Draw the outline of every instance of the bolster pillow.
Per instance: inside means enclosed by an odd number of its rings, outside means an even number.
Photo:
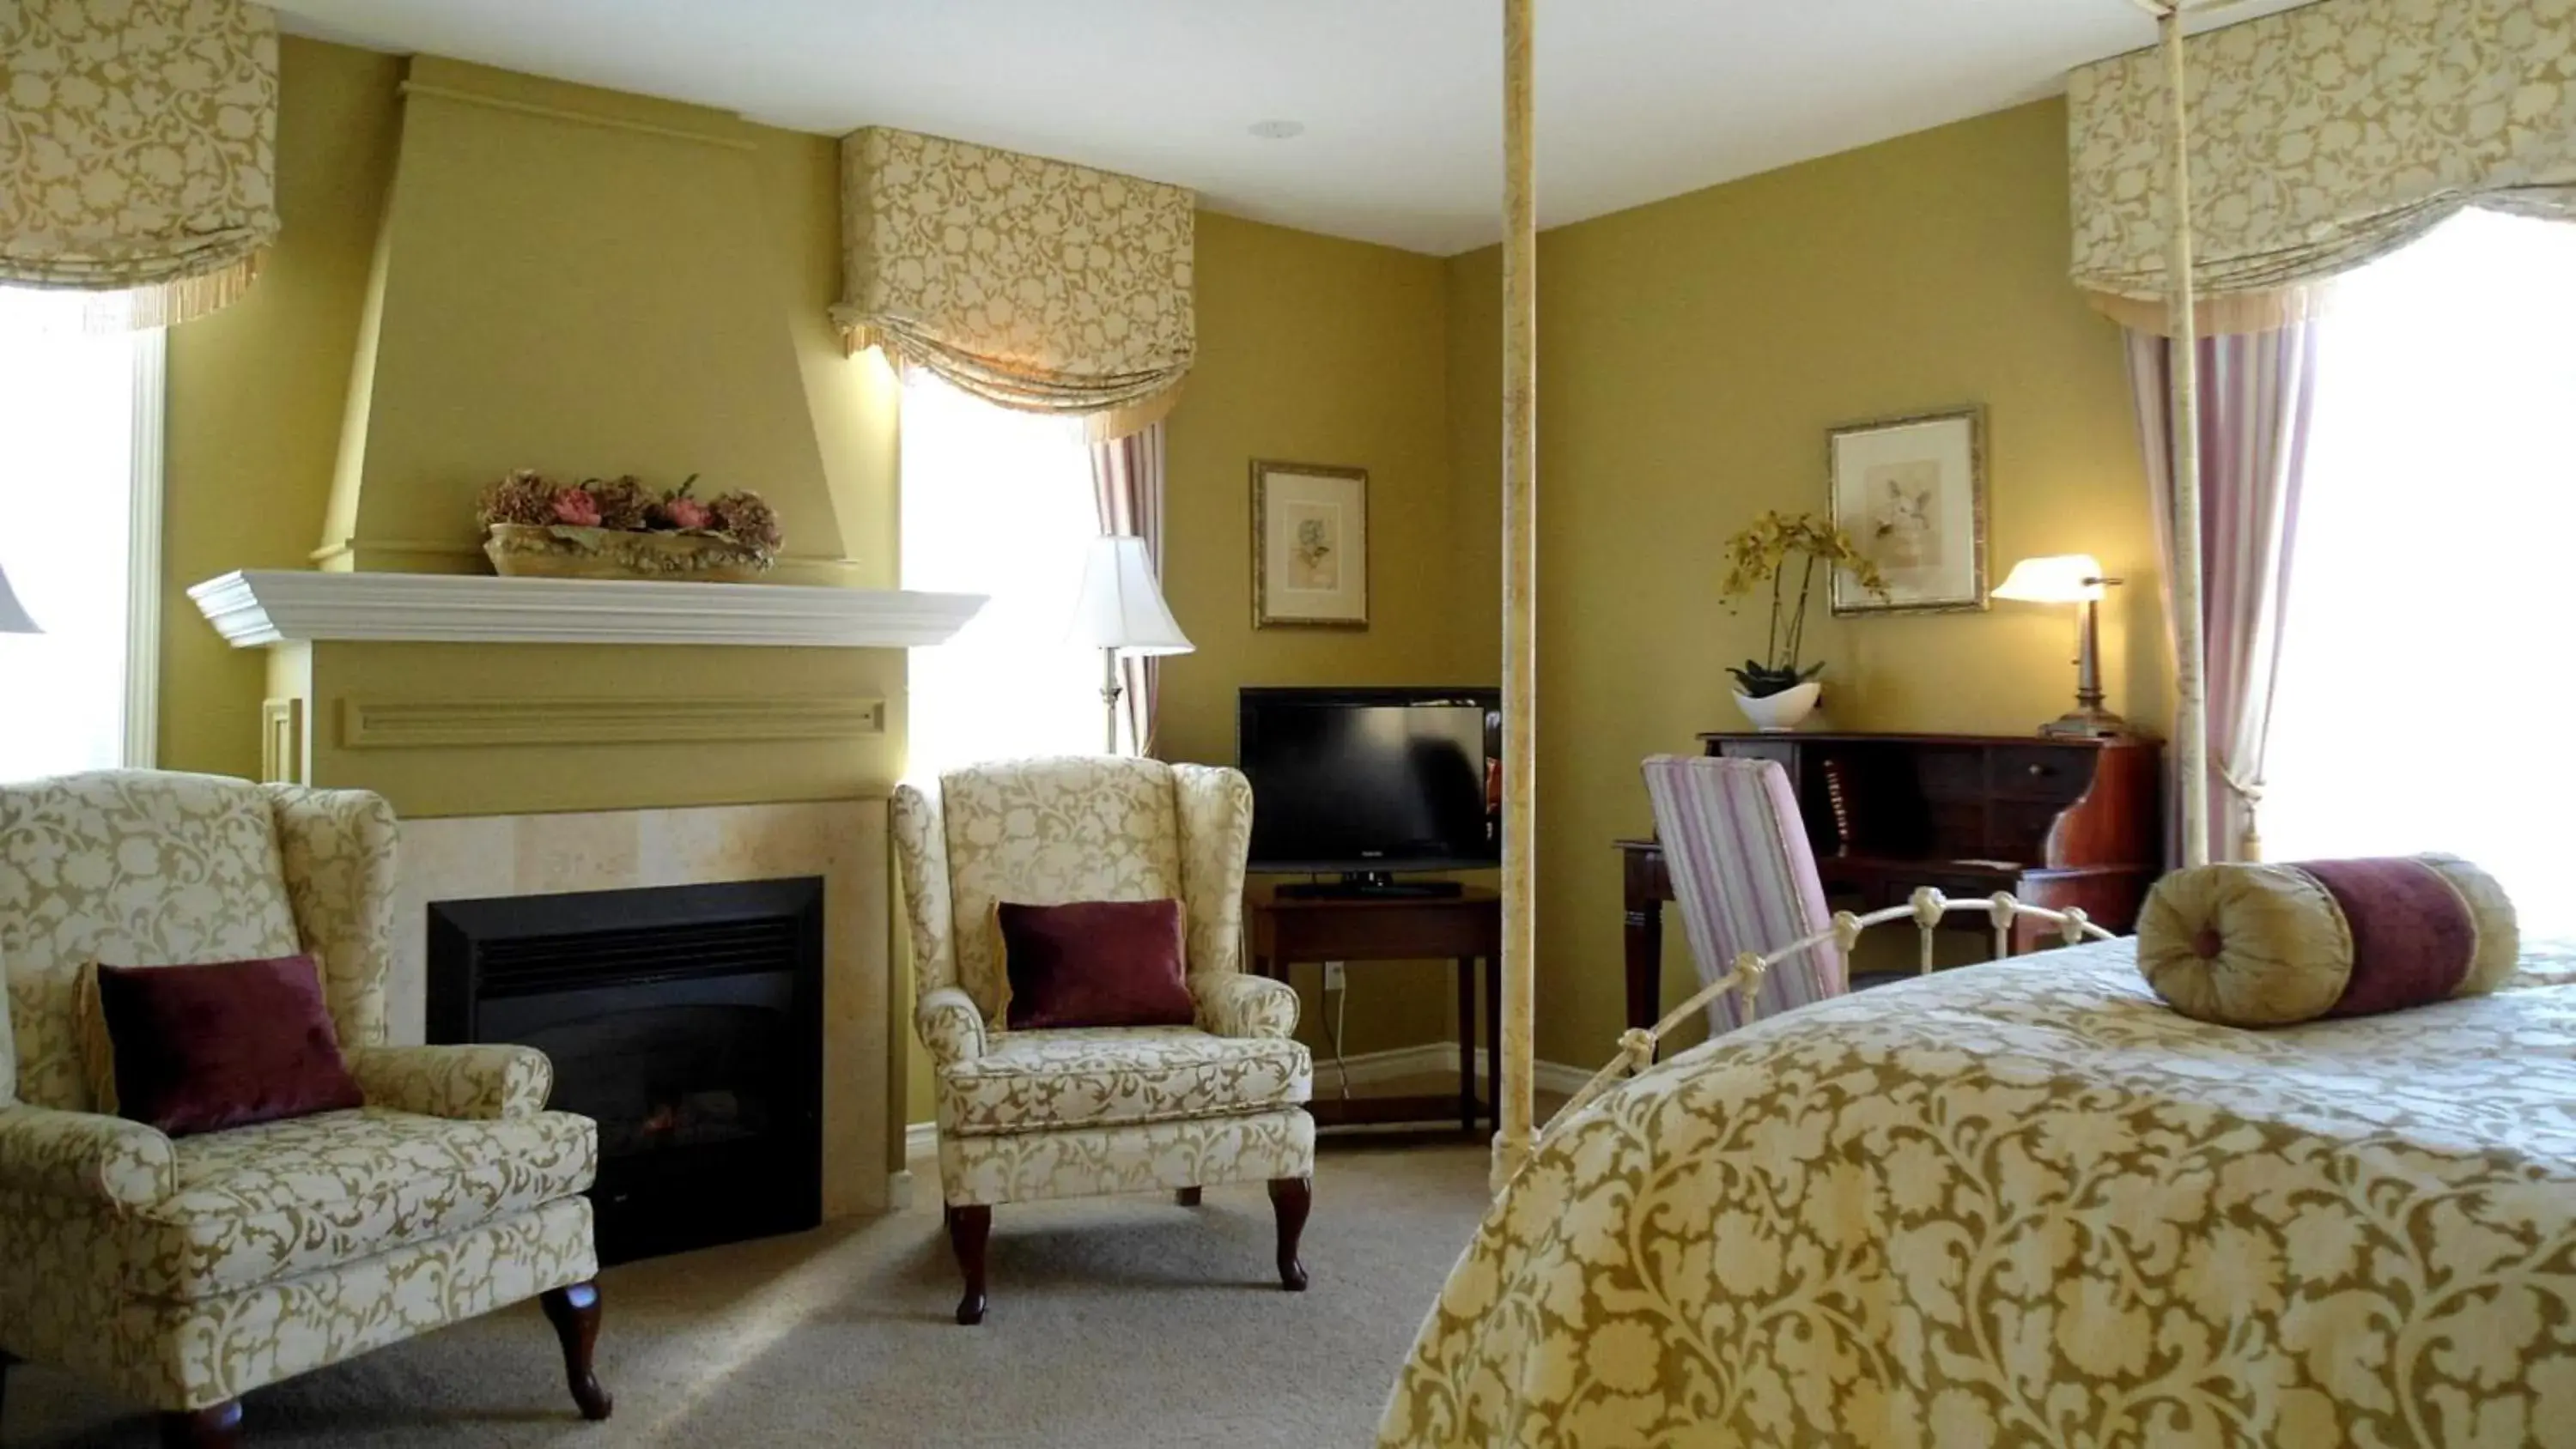
[[[2187,1016],[2216,1023],[2257,1027],[2380,1013],[2493,990],[2513,973],[2520,950],[2514,908],[2494,878],[2464,860],[2445,854],[2287,864],[2213,864],[2172,872],[2154,886],[2138,918],[2137,955],[2142,972],[2159,997]]]

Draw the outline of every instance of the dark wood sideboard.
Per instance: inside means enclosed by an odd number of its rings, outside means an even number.
[[[2142,738],[2107,740],[1855,733],[1713,733],[1700,736],[1706,754],[1778,761],[1792,779],[1823,883],[1834,904],[1866,911],[1904,902],[1917,886],[1930,885],[1957,899],[2009,891],[2026,903],[2054,908],[2079,907],[2107,930],[2127,932],[2148,887],[2161,872],[2160,741]],[[1673,898],[1661,848],[1647,839],[1617,841],[1623,860],[1627,1017],[1631,1027],[1650,1026],[1660,1013],[1662,903]],[[2016,934],[2015,951],[2033,949],[2047,928],[2027,921]]]

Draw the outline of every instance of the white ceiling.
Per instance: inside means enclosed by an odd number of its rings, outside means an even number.
[[[420,51],[728,109],[767,123],[830,134],[879,123],[1057,157],[1193,187],[1213,210],[1443,255],[1497,240],[1500,186],[1499,9],[1494,0],[277,0],[290,29],[389,50]],[[2070,67],[2152,42],[2153,24],[2128,0],[1541,0],[1537,60],[1541,224],[1562,224],[2052,94]],[[1269,118],[1303,122],[1295,140],[1259,140],[1246,128]],[[2302,0],[2251,0],[2230,18],[2289,8]]]

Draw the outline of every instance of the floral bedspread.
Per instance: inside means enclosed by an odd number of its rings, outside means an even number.
[[[2197,1024],[2161,1006],[2138,977],[2125,939],[1966,969],[1802,1008],[1692,1050],[1605,1096],[1548,1142],[1489,1211],[1402,1368],[1380,1431],[1385,1446],[2050,1445],[2576,1445],[2576,943],[2525,946],[2523,972],[2500,994],[2387,1016],[2258,1032]]]

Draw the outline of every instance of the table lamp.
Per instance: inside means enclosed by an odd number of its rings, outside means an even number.
[[[1069,636],[1104,653],[1105,752],[1116,754],[1118,705],[1123,691],[1119,668],[1120,656],[1172,655],[1190,652],[1195,648],[1182,632],[1163,599],[1144,538],[1129,535],[1111,535],[1095,539],[1090,548]]]
[[[4,571],[0,571],[0,633],[36,634],[42,632],[16,599]]]
[[[2099,666],[2097,607],[2107,587],[2124,581],[2104,576],[2100,563],[2088,554],[2030,557],[2017,563],[2005,581],[1991,592],[1996,599],[2042,603],[2073,603],[2078,606],[2077,679],[2077,709],[2041,727],[2039,733],[2050,737],[2117,738],[2131,733],[2124,719],[2105,709]]]

